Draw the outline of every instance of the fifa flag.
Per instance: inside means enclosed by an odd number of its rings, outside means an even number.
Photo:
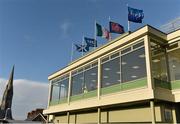
[[[97,47],[97,40],[96,40],[92,38],[90,38],[84,37],[84,41],[85,41],[88,47]]]
[[[101,24],[96,23],[96,35],[104,38],[109,39],[110,37],[110,32],[105,28],[100,25]]]
[[[77,51],[80,52],[88,52],[89,51],[89,47],[86,45],[81,45],[75,44],[76,48]]]
[[[142,23],[142,18],[143,20],[144,16],[143,10],[136,9],[134,8],[128,7],[128,21],[134,22],[137,23]]]
[[[117,23],[113,22],[110,21],[109,23],[110,31],[111,33],[115,33],[122,34],[124,33],[124,27],[121,25]]]

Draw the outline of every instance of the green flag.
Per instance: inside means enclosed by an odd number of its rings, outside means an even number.
[[[97,23],[96,24],[96,35],[99,36],[103,36],[103,33],[102,26]]]

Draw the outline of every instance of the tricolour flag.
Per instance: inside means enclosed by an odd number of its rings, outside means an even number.
[[[103,37],[107,39],[111,38],[110,37],[110,32],[105,28],[100,25],[101,24],[96,23],[96,35],[102,37]]]
[[[109,24],[111,34],[112,33],[116,33],[120,34],[124,33],[124,27],[121,25],[117,23],[113,22],[110,21]]]
[[[143,20],[144,16],[143,10],[136,9],[134,8],[128,7],[128,21],[131,21],[137,23],[142,23],[142,18]]]
[[[95,39],[91,38],[84,37],[84,41],[85,41],[88,47],[97,47],[97,41]]]
[[[77,51],[80,52],[88,52],[89,50],[89,46],[85,45],[81,45],[75,44],[76,48]]]

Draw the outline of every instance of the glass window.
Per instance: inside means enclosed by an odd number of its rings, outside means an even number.
[[[169,63],[170,73],[170,77],[171,81],[178,80],[180,80],[180,49],[177,49],[168,53],[169,59]]]
[[[111,55],[111,59],[114,58],[118,57],[119,56],[119,52],[115,53]]]
[[[52,84],[52,92],[51,99],[52,101],[57,100],[61,100],[68,97],[68,93],[69,83],[69,77],[68,79],[66,75],[66,78],[63,77],[62,79],[64,79],[53,83]]]
[[[136,43],[138,44],[133,45],[133,49],[140,48],[138,47],[144,46],[144,42],[139,42],[141,43]]]
[[[52,86],[52,92],[51,97],[51,101],[55,101],[59,100],[59,87],[58,83],[53,83]]]
[[[72,77],[72,85],[71,96],[81,94],[83,89],[84,81],[84,76],[83,72],[77,74],[73,76]]]
[[[67,78],[59,82],[60,90],[60,100],[68,97],[68,92],[69,82],[69,78]]]
[[[106,57],[101,60],[102,64],[103,63],[109,60],[109,56]]]
[[[144,47],[139,49],[122,56],[121,66],[122,70],[122,82],[125,82],[141,78],[146,77],[146,67],[145,56],[145,52]]]
[[[95,67],[85,71],[84,73],[85,81],[84,91],[82,92],[87,92],[90,91],[98,89],[97,88],[97,76],[98,72],[97,74],[98,69],[97,66]]]
[[[160,80],[161,81],[168,81],[167,67],[166,58],[165,52],[165,48],[156,42],[155,44],[155,42],[151,42],[151,46],[152,60],[152,73],[155,83]]]
[[[131,51],[131,47],[129,47],[121,51],[121,54],[124,54]]]
[[[102,86],[100,87],[105,87],[119,83],[120,83],[120,57],[119,57],[115,59],[114,59],[102,64],[102,69],[101,84]]]

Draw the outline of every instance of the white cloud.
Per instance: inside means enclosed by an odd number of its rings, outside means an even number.
[[[70,22],[62,22],[64,23],[60,24],[61,34],[62,37],[68,37],[68,35],[71,24]]]
[[[48,93],[48,84],[43,82],[34,81],[23,79],[18,79],[14,80],[14,92],[12,108],[13,117],[16,119],[26,119],[27,113],[37,108],[45,108],[47,107]],[[7,82],[8,81],[4,79],[0,79],[0,100],[2,99],[3,93]]]

